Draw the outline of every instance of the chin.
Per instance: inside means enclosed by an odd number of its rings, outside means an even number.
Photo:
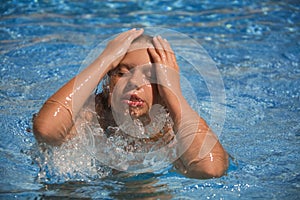
[[[138,118],[143,117],[147,115],[148,115],[149,111],[148,107],[146,106],[144,107],[131,107],[129,108],[129,112],[132,118]]]

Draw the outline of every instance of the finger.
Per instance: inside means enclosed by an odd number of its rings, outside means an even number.
[[[144,30],[142,27],[141,29],[137,30],[136,30],[134,34],[135,34],[135,38],[138,37],[143,34]]]
[[[169,42],[165,39],[160,38],[160,40],[159,40],[161,44],[161,45],[164,49],[165,50],[166,58],[170,63],[172,63],[173,68],[177,70],[179,70],[179,67],[178,67],[175,55],[171,47]]]
[[[159,36],[155,36],[153,39],[153,43],[156,50],[162,50],[163,48],[161,45],[160,41],[159,40]],[[158,53],[160,53],[159,51]]]
[[[167,51],[171,51],[170,45],[168,44],[167,40],[163,38],[160,36],[158,36],[158,41],[159,41],[161,46],[163,50]]]
[[[160,41],[160,46],[161,46],[164,52],[166,59],[173,62],[172,65],[173,64],[176,64],[176,62],[174,63],[173,61],[174,61],[174,53],[169,43],[166,39],[159,36],[158,39],[159,43]],[[176,58],[175,60],[176,61]]]
[[[129,32],[129,34],[127,38],[126,38],[130,43],[135,39],[141,35],[143,34],[144,30],[142,29],[138,29],[140,30],[135,30],[131,32]]]
[[[148,53],[150,56],[151,62],[154,63],[160,63],[161,61],[160,57],[157,53],[156,49],[154,48],[147,48]]]
[[[171,47],[167,40],[162,38],[159,35],[157,38],[156,44],[160,49],[160,47],[163,49],[158,51],[162,60],[162,62],[161,63],[176,70],[177,71],[179,71],[179,69],[174,52],[173,52]]]
[[[169,42],[168,43],[167,39],[163,39],[163,41],[165,49],[166,50],[169,52],[174,53]]]
[[[161,36],[157,36],[156,38],[155,36],[153,40],[155,48],[158,54],[161,58],[161,59],[164,63],[166,59],[166,55],[164,50],[163,45],[161,41],[162,40]]]
[[[161,39],[160,41],[163,48],[164,49],[167,60],[172,61],[173,61],[173,57],[172,56],[173,52],[170,45],[167,41],[166,39]],[[174,64],[173,62],[172,64]]]
[[[140,36],[140,34],[141,36],[144,31],[144,29],[138,29],[140,30],[133,29],[133,31],[128,33],[131,35],[129,36],[132,36],[133,40],[134,39]]]
[[[138,37],[142,34],[144,30],[142,29],[137,30],[134,28],[132,29],[122,33],[118,36],[117,37],[116,39],[120,40],[123,41],[121,40],[126,40],[131,43],[134,39]]]
[[[163,39],[163,42],[162,40],[164,48],[166,52],[167,57],[171,60],[174,61],[175,55],[173,51],[169,42],[165,39]]]
[[[116,38],[117,39],[121,39],[125,37],[129,34],[135,31],[137,29],[134,28],[129,30],[128,30],[117,35]]]

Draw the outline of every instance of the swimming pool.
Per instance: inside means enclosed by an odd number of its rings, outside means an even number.
[[[0,199],[39,198],[75,198],[132,199],[136,198],[173,199],[293,199],[299,198],[300,178],[299,140],[300,134],[299,116],[300,106],[300,69],[299,64],[300,54],[299,13],[300,7],[297,1],[212,1],[143,1],[110,1],[106,2],[54,1],[7,1],[1,4],[0,38],[1,86],[1,134]],[[79,174],[71,174],[66,182],[63,176],[47,177],[41,181],[39,175],[40,169],[32,153],[35,146],[35,140],[31,132],[31,117],[51,94],[78,72],[79,67],[90,51],[102,41],[115,34],[133,27],[149,27],[152,26],[165,27],[186,34],[200,43],[214,60],[222,76],[226,92],[226,102],[223,106],[226,110],[226,117],[220,140],[229,153],[234,157],[227,175],[219,179],[205,180],[188,179],[174,172],[169,168],[152,174],[122,175],[99,179],[84,177]],[[212,111],[209,96],[201,91],[196,94],[201,106],[201,115],[208,116]]]

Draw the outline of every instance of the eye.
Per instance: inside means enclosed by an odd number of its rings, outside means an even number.
[[[118,77],[122,77],[128,75],[130,73],[129,70],[125,69],[119,69],[116,73],[116,74]]]
[[[119,72],[116,74],[120,77],[121,77],[126,73],[122,72]]]

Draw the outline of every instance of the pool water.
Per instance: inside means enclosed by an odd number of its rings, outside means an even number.
[[[0,154],[0,199],[48,199],[59,198],[127,199],[300,199],[300,157],[299,153],[300,141],[300,33],[299,29],[300,15],[300,5],[297,0],[277,1],[266,0],[258,1],[192,1],[118,1],[96,2],[52,0],[53,1],[5,1],[1,3],[0,38],[1,87],[0,98],[1,139]],[[168,28],[187,35],[201,44],[216,63],[223,79],[226,95],[226,102],[221,107],[226,110],[226,117],[220,138],[221,142],[233,158],[227,175],[217,179],[203,180],[188,179],[176,173],[171,166],[153,173],[135,174],[120,174],[113,176],[94,177],[89,173],[82,176],[81,171],[70,174],[41,174],[48,166],[39,166],[40,155],[35,151],[36,143],[31,130],[32,126],[31,119],[33,114],[37,112],[45,100],[63,84],[76,74],[86,56],[102,41],[113,35],[133,27],[151,27],[151,26]],[[196,94],[201,106],[199,113],[206,118],[213,111],[208,94],[200,88]],[[196,85],[200,82],[191,73],[191,82]]]

